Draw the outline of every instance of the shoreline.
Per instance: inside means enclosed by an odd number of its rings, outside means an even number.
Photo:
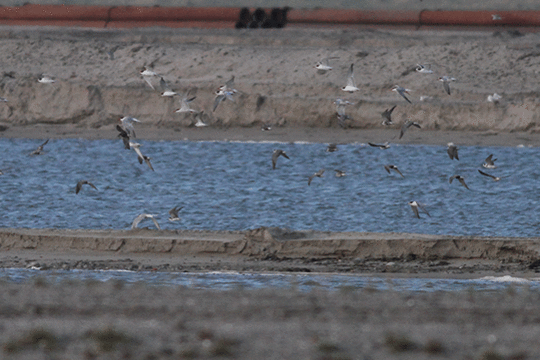
[[[450,236],[396,233],[342,233],[307,231],[294,231],[277,228],[259,228],[245,231],[214,231],[166,230],[158,231],[146,229],[130,230],[67,230],[45,229],[0,229],[0,268],[31,268],[44,270],[69,269],[189,272],[214,271],[348,274],[417,277],[435,276],[440,278],[495,276],[509,275],[530,278],[539,277],[540,264],[537,260],[540,249],[537,238]]]
[[[399,127],[388,129],[352,129],[301,127],[276,127],[268,131],[263,131],[258,127],[235,127],[225,128],[209,127],[205,128],[152,126],[139,124],[137,132],[140,140],[161,141],[231,141],[331,143],[342,144],[374,142],[378,144],[389,140],[390,144],[441,145],[445,146],[450,142],[464,146],[516,146],[535,147],[540,146],[540,133],[522,132],[484,131],[411,130],[401,140],[397,139],[399,132]],[[38,125],[12,126],[6,125],[6,129],[0,132],[0,138],[9,139],[84,139],[88,140],[117,139],[118,132],[112,124],[95,129],[71,125]]]

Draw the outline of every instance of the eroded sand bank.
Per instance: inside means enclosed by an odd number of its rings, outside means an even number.
[[[0,229],[0,267],[29,267],[45,269],[111,269],[185,271],[207,270],[321,272],[374,273],[432,274],[436,276],[452,276],[511,273],[523,276],[534,276],[540,251],[539,238],[520,238],[428,235],[395,233],[341,233],[306,231],[294,231],[276,228],[261,228],[252,230],[235,232],[217,231],[161,231],[146,229],[128,230],[72,230]]]
[[[33,29],[0,27],[0,61],[3,65],[0,95],[9,99],[0,108],[0,119],[4,128],[41,124],[71,125],[84,129],[114,128],[119,116],[134,116],[149,126],[179,131],[194,124],[193,116],[174,112],[179,106],[179,100],[160,96],[159,77],[152,79],[156,90],[152,90],[138,73],[144,65],[150,65],[181,95],[191,88],[197,97],[192,108],[204,112],[203,118],[212,128],[230,131],[247,128],[260,129],[264,122],[280,132],[297,129],[339,129],[334,101],[338,96],[355,104],[347,108],[346,126],[353,129],[383,129],[381,112],[394,105],[398,105],[393,114],[396,131],[406,119],[418,121],[425,130],[538,133],[539,128],[537,113],[538,101],[536,76],[540,62],[536,49],[540,39],[538,34],[502,29],[483,31],[422,30],[371,28],[330,28],[308,29],[292,28],[264,31],[181,29],[98,30],[76,29]],[[215,90],[233,75],[238,92],[235,102],[226,101],[213,111]],[[355,64],[355,78],[359,91],[351,95],[342,91],[351,64]],[[320,75],[313,66],[324,57],[334,57],[331,71]],[[390,89],[396,84],[411,89],[411,105]],[[445,75],[457,78],[451,83],[452,95],[447,95],[437,77]],[[431,63],[434,74],[419,74],[414,70],[418,63]],[[44,73],[57,79],[55,84],[41,84],[36,81]],[[497,104],[487,102],[487,96],[494,93],[502,95],[502,100]]]

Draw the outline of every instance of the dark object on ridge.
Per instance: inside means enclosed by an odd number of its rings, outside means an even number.
[[[249,10],[246,6],[240,10],[239,21],[235,24],[235,28],[239,29],[242,28],[247,28],[248,26],[251,21],[251,15]]]
[[[267,19],[267,15],[263,9],[261,8],[257,8],[253,14],[252,19],[248,26],[250,28],[261,28],[263,24]]]
[[[285,25],[287,21],[287,11],[291,8],[287,7],[283,7],[285,8],[273,8],[271,12],[270,17],[265,20],[262,25],[263,28],[283,28]]]

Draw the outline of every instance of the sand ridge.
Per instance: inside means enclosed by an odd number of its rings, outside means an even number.
[[[0,108],[3,127],[46,125],[72,125],[83,130],[114,126],[120,116],[129,115],[138,118],[149,126],[180,132],[194,124],[193,116],[173,113],[180,103],[176,100],[162,97],[145,83],[138,73],[142,66],[150,64],[179,94],[194,88],[197,98],[191,106],[205,114],[203,118],[214,129],[228,130],[259,129],[263,123],[281,131],[300,129],[339,129],[334,101],[338,96],[354,103],[347,111],[346,126],[353,129],[382,129],[381,111],[398,104],[394,112],[395,130],[407,119],[419,122],[425,130],[493,132],[497,133],[520,132],[536,133],[538,129],[535,72],[539,59],[536,53],[537,34],[506,31],[418,31],[374,28],[331,29],[327,28],[301,29],[294,28],[261,32],[225,30],[182,29],[92,30],[47,28],[39,30],[3,27],[0,31],[0,43],[5,50],[0,56],[3,65],[2,95],[10,100]],[[216,112],[212,111],[215,89],[235,75],[235,87],[239,92],[235,102],[224,103]],[[360,91],[349,95],[339,89],[345,85],[348,68],[355,63],[355,78]],[[337,56],[332,62],[333,70],[319,75],[313,67],[322,57]],[[396,84],[412,89],[412,106],[389,90]],[[441,83],[435,79],[440,75],[455,76],[451,96],[445,93]],[[414,71],[417,63],[431,63],[435,74],[419,74]],[[37,78],[44,73],[58,80],[53,85],[37,83]],[[496,92],[504,96],[498,105],[487,102],[487,96]],[[419,101],[421,96],[429,97],[426,101]]]

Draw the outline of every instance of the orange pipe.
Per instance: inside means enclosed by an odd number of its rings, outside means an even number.
[[[90,21],[68,20],[15,20],[7,19],[9,20],[0,19],[0,25],[7,26],[54,26],[77,27],[105,28],[108,23],[105,21]]]
[[[327,9],[305,10],[296,10],[292,9],[287,14],[287,20],[291,23],[323,23],[346,24],[385,24],[408,25],[417,25],[419,20],[419,11],[388,11],[384,10],[376,11],[347,10]]]
[[[141,7],[121,6],[119,7],[113,7],[110,12],[110,21],[199,21],[225,21],[236,22],[239,17],[240,9],[236,8],[205,8],[173,7],[169,8],[161,7]]]
[[[120,6],[116,7],[105,6],[47,5],[29,5],[17,7],[0,7],[0,24],[9,25],[67,26],[124,27],[140,27],[155,26],[178,27],[232,28],[239,17],[240,8],[211,8],[145,7]],[[430,11],[371,11],[330,9],[298,10],[291,9],[286,16],[291,26],[308,24],[326,26],[339,24],[350,25],[372,24],[377,25],[449,26],[495,26],[540,27],[540,11]],[[271,9],[265,9],[268,15]]]
[[[132,28],[155,27],[182,28],[221,28],[219,29],[228,28],[234,28],[235,23],[228,21],[111,21],[106,23],[105,23],[103,27],[110,28]]]
[[[420,13],[420,25],[440,25],[453,26],[457,25],[476,26],[499,26],[503,25],[510,26],[540,26],[540,11],[424,11]]]
[[[109,16],[108,14],[111,8],[106,6],[81,6],[49,5],[38,5],[29,4],[19,7],[0,7],[0,19],[11,20],[21,20],[72,21],[107,21]]]

